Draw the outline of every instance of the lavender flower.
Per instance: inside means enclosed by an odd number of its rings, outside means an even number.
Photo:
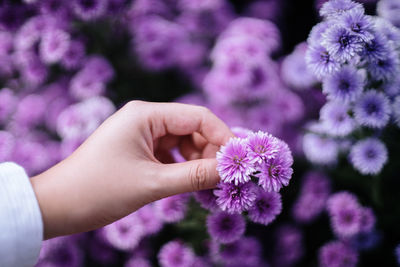
[[[248,135],[247,140],[248,153],[247,154],[248,159],[252,162],[256,162],[260,164],[265,161],[266,161],[275,157],[279,149],[278,144],[279,144],[277,139],[271,135],[261,131],[257,131],[259,132],[253,133]]]
[[[207,228],[208,232],[212,238],[219,242],[223,244],[231,243],[238,240],[244,234],[245,230],[245,226],[246,226],[244,218],[239,214],[230,214],[226,212],[217,212],[210,214],[207,218]]]
[[[236,138],[231,138],[225,146],[222,146],[216,157],[218,161],[217,170],[221,178],[224,183],[228,183],[232,182],[236,185],[250,181],[250,175],[256,171],[254,166],[255,162],[253,157],[253,159],[249,159],[246,144],[242,139]]]
[[[355,119],[360,125],[372,128],[380,129],[386,126],[390,118],[390,114],[391,110],[389,100],[383,93],[378,92],[374,90],[369,90],[362,95],[358,100],[355,105],[354,110],[354,115]]]
[[[104,239],[112,246],[117,249],[125,251],[130,251],[137,247],[137,246],[145,233],[144,225],[141,224],[137,215],[134,213],[113,223],[104,227],[102,230]]]
[[[214,193],[214,191],[213,189],[209,189],[207,190],[203,190],[195,192],[194,193],[194,198],[195,198],[197,202],[199,202],[202,208],[212,211],[213,211],[219,208],[218,207],[217,202],[216,203],[217,198]]]
[[[60,30],[50,30],[44,33],[40,43],[40,56],[43,61],[49,64],[58,62],[64,55],[67,51],[69,47],[70,43],[70,37],[68,33],[64,31]]]
[[[339,151],[337,142],[334,140],[326,137],[322,137],[318,135],[311,133],[306,133],[303,138],[303,150],[306,157],[309,160],[313,163],[323,165],[331,165],[336,163]]]
[[[341,137],[345,136],[349,134],[353,131],[355,127],[355,123],[353,119],[348,115],[349,107],[338,102],[331,101],[333,102],[329,102],[322,107],[320,113],[320,118],[325,129],[328,134]]]
[[[320,248],[319,253],[319,262],[320,266],[327,267],[332,267],[347,266],[349,267],[356,266],[358,261],[358,257],[357,253],[348,246],[343,243],[339,241],[333,241],[326,244]]]
[[[195,255],[191,248],[188,247],[184,244],[179,241],[171,241],[162,246],[158,254],[158,258],[159,262],[162,267],[189,267],[193,264],[195,259]]]
[[[276,192],[264,192],[259,190],[253,206],[249,209],[248,214],[250,220],[256,223],[267,225],[271,223],[282,211],[282,206],[281,195]]]
[[[350,160],[354,168],[356,169],[361,173],[365,175],[369,174],[374,175],[378,174],[386,163],[388,159],[388,152],[386,146],[379,139],[373,138],[368,138],[357,142],[351,149],[350,156]]]
[[[323,82],[323,92],[327,95],[328,99],[349,103],[355,101],[359,97],[363,90],[364,84],[364,78],[362,74],[354,68],[349,66],[343,67],[337,72],[327,77]]]
[[[334,25],[329,28],[323,33],[323,37],[322,44],[333,58],[339,62],[343,63],[350,60],[355,56],[361,51],[363,47],[363,43],[361,38],[353,33],[345,27],[338,25]]]
[[[293,163],[293,158],[290,150],[287,144],[282,141],[278,139],[278,149],[279,153],[273,158],[268,160],[260,166],[260,173],[257,175],[259,179],[258,183],[264,190],[277,192],[284,186],[288,185],[293,173],[293,169],[291,167]]]
[[[158,215],[164,221],[169,223],[176,222],[180,221],[185,217],[187,208],[187,203],[188,199],[186,195],[174,195],[176,196],[171,196],[157,201],[156,203],[155,201],[155,208]]]
[[[333,18],[339,16],[348,11],[353,10],[358,10],[364,12],[364,9],[361,4],[355,2],[350,0],[330,0],[323,4],[323,5],[320,10],[320,15],[323,17],[328,19]]]
[[[338,60],[331,55],[326,48],[318,44],[319,45],[310,45],[306,53],[305,57],[307,65],[310,70],[317,78],[321,79],[321,78],[338,70],[340,66]]]
[[[255,185],[251,182],[236,185],[231,183],[226,183],[220,182],[217,189],[213,192],[217,197],[216,201],[219,207],[224,211],[231,213],[239,213],[243,211],[248,210],[253,204],[256,198]]]
[[[360,206],[350,205],[344,205],[340,210],[336,211],[331,214],[331,222],[333,230],[338,237],[343,238],[347,238],[355,235],[360,232],[361,224],[361,220],[362,212]]]

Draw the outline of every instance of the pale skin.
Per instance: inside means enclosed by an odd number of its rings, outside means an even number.
[[[40,206],[44,227],[44,239],[92,230],[113,222],[133,212],[146,204],[168,196],[181,193],[213,188],[220,179],[216,170],[215,152],[234,135],[226,125],[205,107],[171,103],[153,103],[138,101],[131,101],[104,122],[72,155],[48,170],[30,179]],[[174,163],[169,151],[174,147],[178,148],[187,161],[182,163]]]

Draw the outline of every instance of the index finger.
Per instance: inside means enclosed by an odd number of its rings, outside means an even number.
[[[180,136],[187,135],[197,132],[203,136],[210,143],[218,146],[223,145],[234,135],[228,126],[208,109],[204,107],[200,106],[176,103],[154,103],[150,115],[150,126],[152,130],[153,138],[158,138],[167,134],[178,135]]]

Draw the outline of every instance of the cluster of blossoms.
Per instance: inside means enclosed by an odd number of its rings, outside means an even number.
[[[321,6],[320,15],[325,19],[313,28],[308,38],[308,47],[305,58],[310,70],[322,83],[322,90],[328,101],[321,109],[319,122],[309,126],[310,133],[304,136],[303,145],[304,153],[309,160],[317,164],[330,165],[336,163],[339,152],[349,153],[349,160],[356,170],[365,175],[375,175],[380,173],[388,158],[388,151],[384,142],[380,139],[384,130],[398,123],[400,91],[398,75],[400,68],[400,54],[399,50],[400,30],[383,17],[366,15],[361,4],[348,0],[332,0]],[[379,5],[382,6],[391,1],[382,0]]]

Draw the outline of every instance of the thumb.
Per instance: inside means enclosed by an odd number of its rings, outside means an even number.
[[[219,175],[216,169],[217,164],[217,160],[214,158],[207,159],[201,159],[188,161],[186,162],[170,164],[164,164],[162,170],[164,178],[163,180],[165,192],[162,193],[166,196],[188,192],[214,188],[220,179]]]

